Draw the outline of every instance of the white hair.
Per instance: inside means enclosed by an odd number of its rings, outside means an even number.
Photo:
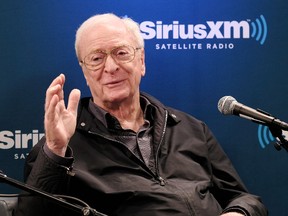
[[[139,26],[139,24],[130,18],[126,17],[119,17],[114,14],[110,13],[107,13],[103,14],[95,15],[89,18],[81,24],[76,33],[75,44],[75,49],[77,57],[79,58],[79,43],[84,31],[90,27],[96,24],[98,24],[102,22],[106,22],[108,20],[112,18],[121,20],[129,32],[131,32],[134,37],[135,37],[135,41],[139,47],[143,47],[144,49],[144,40],[142,36],[141,37],[141,32]]]

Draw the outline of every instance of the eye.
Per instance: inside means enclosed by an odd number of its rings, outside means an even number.
[[[92,64],[92,65],[96,64],[100,64],[102,63],[104,58],[105,58],[105,54],[98,52],[100,53],[93,53],[89,55],[85,58],[85,62],[88,64]]]
[[[125,46],[121,46],[123,47],[119,47],[114,50],[112,54],[120,61],[130,61],[133,56],[133,49],[129,48],[131,47]]]
[[[130,54],[128,50],[127,52],[127,50],[122,48],[123,49],[118,49],[115,54],[117,56],[122,57],[120,56],[125,56]]]

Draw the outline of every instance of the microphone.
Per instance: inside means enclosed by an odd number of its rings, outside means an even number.
[[[237,100],[231,96],[223,96],[218,102],[218,109],[222,114],[227,115],[236,115],[243,118],[250,120],[257,123],[269,126],[275,126],[283,130],[288,130],[288,124],[274,117],[268,113],[259,109],[254,109],[237,102]]]

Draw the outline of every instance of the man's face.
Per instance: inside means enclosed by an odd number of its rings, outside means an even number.
[[[90,89],[94,102],[103,108],[110,106],[116,106],[123,102],[132,100],[135,97],[139,96],[139,88],[141,77],[145,75],[144,54],[144,49],[135,51],[135,57],[131,62],[125,63],[117,63],[110,54],[106,57],[106,61],[102,64],[100,68],[96,70],[90,70],[82,63],[82,68],[86,81]],[[105,24],[99,24],[96,26],[90,28],[85,31],[79,44],[79,49],[80,57],[82,60],[89,54],[98,50],[99,51],[109,52],[115,48],[124,45],[128,45],[136,48],[137,46],[133,37],[126,29],[120,21],[115,20]]]

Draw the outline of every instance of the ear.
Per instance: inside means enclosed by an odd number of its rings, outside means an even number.
[[[84,70],[82,66],[82,70],[85,80],[86,80],[86,84],[89,88],[89,83],[87,78],[85,70]]]
[[[141,73],[142,77],[145,76],[146,71],[145,58],[145,52],[144,48],[142,48],[141,53]]]

